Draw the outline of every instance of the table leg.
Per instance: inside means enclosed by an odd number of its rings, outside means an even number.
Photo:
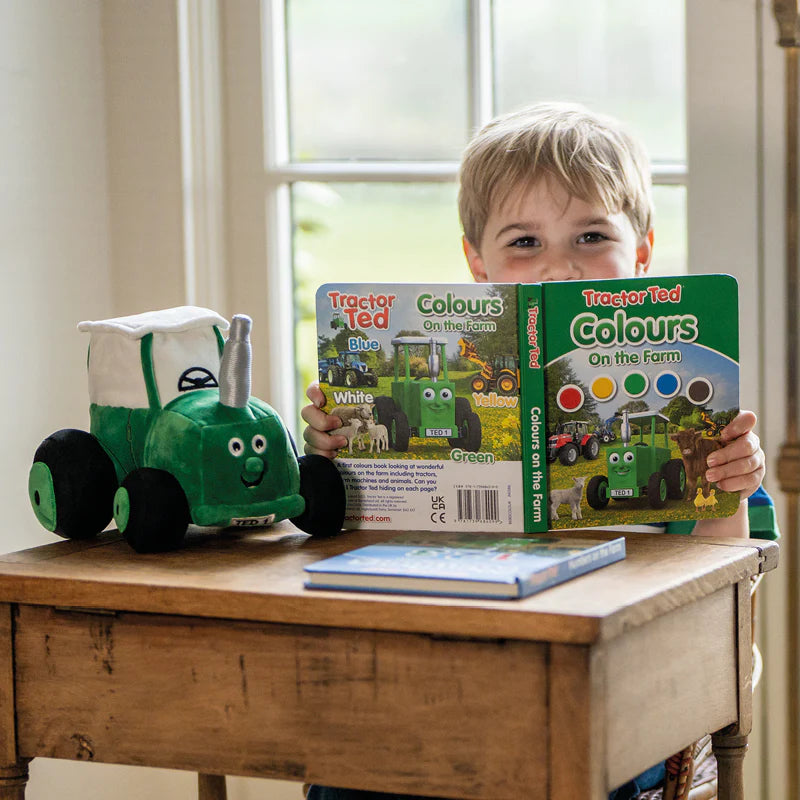
[[[227,800],[226,783],[226,779],[224,775],[215,775],[198,773],[198,796],[199,800]],[[0,795],[0,800],[4,799]]]
[[[748,746],[748,736],[721,731],[712,736],[712,748],[718,764],[718,800],[744,800],[744,782],[743,773],[744,759]]]
[[[14,764],[0,767],[0,800],[24,800],[25,790],[29,775],[28,765],[30,760],[26,759]]]

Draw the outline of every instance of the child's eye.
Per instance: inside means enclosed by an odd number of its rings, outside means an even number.
[[[536,247],[540,245],[538,239],[532,236],[523,236],[515,239],[509,243],[509,246],[513,248],[522,248],[520,249]]]
[[[608,240],[608,237],[601,233],[597,232],[588,232],[581,235],[578,239],[578,243],[592,244],[597,243]]]

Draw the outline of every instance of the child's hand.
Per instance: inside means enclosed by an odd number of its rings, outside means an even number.
[[[722,431],[720,435],[723,447],[709,455],[706,478],[724,491],[739,491],[741,500],[745,499],[755,492],[761,484],[765,474],[765,455],[760,445],[760,439],[753,431],[756,421],[756,416],[753,412],[742,410]]]
[[[342,425],[341,419],[337,416],[327,414],[322,408],[326,399],[317,382],[313,382],[307,389],[306,394],[312,403],[301,410],[301,416],[307,425],[303,433],[303,437],[306,443],[304,447],[305,453],[322,455],[332,459],[336,457],[339,448],[347,446],[346,436],[329,433]]]

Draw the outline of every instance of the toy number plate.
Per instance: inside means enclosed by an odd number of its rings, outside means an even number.
[[[259,527],[271,524],[275,519],[275,514],[271,514],[263,517],[257,517],[235,518],[231,520],[230,525],[236,527]]]
[[[451,428],[427,428],[425,431],[425,436],[435,436],[452,437],[453,433]]]
[[[610,491],[611,497],[633,497],[633,489],[614,489]]]

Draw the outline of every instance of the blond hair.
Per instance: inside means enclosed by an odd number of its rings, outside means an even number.
[[[501,206],[519,186],[528,186],[541,178],[556,179],[568,194],[589,203],[601,203],[608,213],[625,212],[640,239],[646,235],[652,224],[651,176],[648,158],[641,143],[615,119],[594,113],[579,105],[560,103],[540,103],[496,118],[478,132],[465,149],[460,167],[459,213],[465,237],[474,247],[479,248],[491,209]]]

